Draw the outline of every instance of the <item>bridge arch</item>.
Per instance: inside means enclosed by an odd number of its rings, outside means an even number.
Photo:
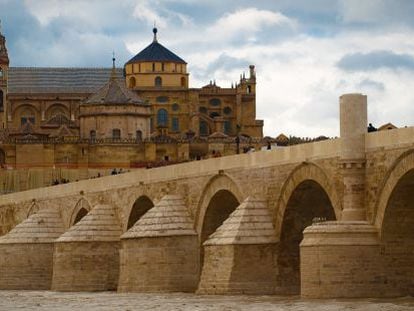
[[[378,205],[375,224],[380,231],[381,250],[384,260],[384,269],[386,273],[389,289],[393,295],[398,296],[414,295],[414,267],[412,263],[414,262],[414,187],[414,150],[405,153],[397,159],[387,174],[378,200]]]
[[[212,177],[203,188],[203,190],[199,202],[195,219],[196,222],[195,227],[200,238],[200,242],[203,243],[208,236],[213,227],[216,227],[213,232],[229,215],[238,205],[243,199],[242,193],[239,187],[231,177],[225,174],[220,174]],[[214,219],[213,212],[218,210],[220,201],[226,203],[223,207],[223,212],[227,215],[220,223],[220,219]],[[215,225],[211,224],[210,229],[207,232],[205,227],[206,221],[214,221]],[[239,203],[234,207],[235,202]]]
[[[152,200],[146,195],[142,195],[137,198],[133,204],[129,209],[128,218],[126,222],[126,230],[129,230],[146,212],[154,206],[154,204]]]
[[[381,185],[378,199],[376,204],[374,224],[380,231],[383,225],[384,218],[391,195],[394,190],[399,182],[401,181],[404,176],[414,169],[414,150],[409,150],[396,159],[386,174]]]
[[[303,231],[307,226],[311,225],[314,219],[318,217],[328,220],[335,220],[340,213],[340,202],[335,190],[332,185],[327,176],[321,168],[313,164],[308,163],[304,163],[295,168],[289,176],[283,186],[279,201],[278,209],[276,212],[276,233],[279,237],[277,264],[278,270],[278,286],[281,294],[299,294],[300,290],[300,243],[303,238]]]
[[[78,222],[85,216],[86,216],[91,209],[91,205],[90,204],[85,198],[80,198],[77,202],[72,212],[70,219],[69,226],[67,227],[70,227],[74,225]]]

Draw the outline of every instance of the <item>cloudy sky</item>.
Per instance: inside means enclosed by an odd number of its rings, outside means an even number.
[[[369,122],[377,126],[389,122],[399,126],[414,126],[414,0],[279,0],[234,1],[212,0],[27,0],[0,0],[0,17],[2,21],[2,31],[6,36],[12,66],[110,67],[113,50],[116,54],[119,67],[151,42],[153,22],[157,23],[159,41],[188,62],[192,87],[199,87],[214,79],[223,87],[229,87],[251,63],[257,67],[257,117],[265,121],[264,135],[275,136],[281,133],[302,136],[339,135],[338,98],[343,93],[358,92],[368,95]]]

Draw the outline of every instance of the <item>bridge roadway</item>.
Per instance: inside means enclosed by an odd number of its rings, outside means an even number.
[[[381,297],[414,295],[414,127],[366,133],[367,115],[366,95],[348,94],[340,97],[341,138],[232,156],[149,169],[0,196],[0,289],[49,289],[67,291],[117,290],[121,292],[138,292],[181,291],[214,294],[300,294],[304,297]]]

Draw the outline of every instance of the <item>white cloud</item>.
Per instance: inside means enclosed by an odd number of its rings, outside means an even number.
[[[217,36],[222,40],[227,40],[236,37],[249,37],[253,36],[264,28],[271,26],[281,26],[294,27],[295,23],[293,20],[280,13],[266,10],[260,10],[256,8],[247,8],[238,10],[232,13],[229,13],[218,19],[215,24],[208,28],[207,32],[208,36],[205,37],[210,39]]]

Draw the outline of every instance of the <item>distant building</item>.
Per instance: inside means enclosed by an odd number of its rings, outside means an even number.
[[[212,81],[201,88],[190,88],[186,62],[157,41],[157,28],[153,28],[153,42],[128,61],[123,68],[115,68],[115,58],[112,68],[66,68],[10,67],[5,37],[0,33],[0,97],[1,127],[0,164],[4,167],[16,169],[41,168],[45,171],[51,167],[87,170],[83,173],[77,173],[77,180],[91,175],[90,169],[109,169],[115,167],[134,167],[145,166],[147,162],[180,161],[207,156],[215,149],[223,155],[236,153],[235,136],[249,138],[258,142],[262,139],[263,120],[256,120],[256,77],[254,65],[250,65],[248,77],[241,75],[239,82],[228,88],[222,88]]]

